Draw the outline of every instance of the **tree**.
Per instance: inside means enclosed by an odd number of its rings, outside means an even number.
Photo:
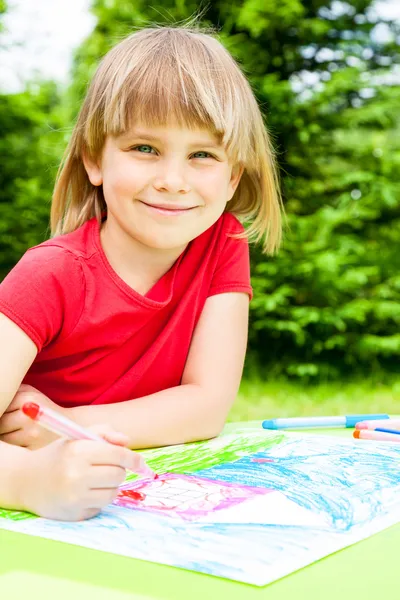
[[[222,41],[238,60],[251,82],[266,118],[266,123],[275,141],[289,225],[283,247],[278,256],[265,258],[256,247],[252,252],[253,283],[256,295],[251,305],[249,357],[248,367],[255,365],[265,371],[303,377],[329,377],[359,369],[396,368],[400,353],[400,294],[399,263],[396,241],[399,237],[400,213],[398,177],[400,154],[398,111],[399,87],[387,82],[399,57],[399,28],[396,22],[386,21],[375,12],[372,0],[354,0],[350,3],[324,0],[214,0],[203,8],[202,23],[218,28]],[[76,52],[73,84],[65,98],[70,115],[74,115],[98,61],[112,45],[135,28],[156,23],[174,23],[190,18],[198,12],[198,2],[190,0],[167,0],[149,5],[143,0],[95,0],[92,9],[97,18],[96,28]],[[386,32],[386,41],[380,43],[374,34],[378,26]]]
[[[0,276],[0,281],[16,263],[27,248],[39,243],[48,237],[48,221],[49,205],[54,176],[61,150],[60,142],[63,135],[58,129],[62,120],[59,111],[60,97],[56,85],[51,82],[31,83],[23,92],[14,94],[0,93]],[[0,16],[6,12],[6,3],[0,0]],[[2,24],[0,20],[0,34],[2,29]]]
[[[37,85],[33,85],[23,92],[16,94],[0,94],[0,101],[0,281],[19,259],[26,249],[45,240],[49,234],[48,226],[50,202],[55,175],[61,150],[60,139],[62,135],[56,109],[59,103],[59,96],[56,86],[51,83]]]

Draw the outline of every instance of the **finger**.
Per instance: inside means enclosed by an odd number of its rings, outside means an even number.
[[[122,460],[121,465],[126,469],[139,473],[144,473],[148,471],[148,468],[144,459],[141,455],[129,449],[125,448],[121,448],[122,450],[122,454],[121,456]]]
[[[23,403],[19,394],[17,394],[8,406],[5,412],[7,413],[16,411],[20,409]]]
[[[143,464],[143,459],[132,458],[137,455],[130,450],[121,446],[107,443],[95,442],[88,440],[70,441],[73,445],[72,452],[77,456],[85,455],[87,461],[93,465],[103,465],[114,466],[132,469],[132,466]]]
[[[6,410],[6,412],[11,412],[20,409],[23,404],[31,399],[34,400],[34,393],[36,390],[31,386],[24,384],[22,384],[19,388],[16,394],[12,400],[10,404]]]
[[[99,514],[100,511],[102,507],[98,508],[85,510],[79,518],[74,520],[82,521],[83,520],[87,520],[94,517]]]
[[[101,512],[101,508],[80,509],[78,508],[76,509],[69,507],[56,516],[47,517],[61,521],[66,522],[77,522],[86,520],[92,518]]]
[[[99,435],[104,439],[110,443],[117,445],[123,446],[127,446],[129,439],[125,434],[116,431],[109,426],[104,424],[98,425],[90,427],[91,430]]]
[[[8,406],[5,412],[10,412],[14,411],[19,410],[20,406],[20,401],[18,397],[16,394]]]
[[[18,446],[27,447],[33,449],[43,445],[43,442],[48,443],[53,438],[53,434],[47,432],[43,433],[44,430],[35,424],[26,428],[23,418],[20,423],[14,416],[13,423],[10,415],[10,423],[8,424],[10,429],[4,433],[0,434],[1,440],[7,443]]]
[[[22,429],[23,425],[23,419],[18,410],[13,412],[11,413],[4,413],[0,420],[0,435],[11,433]]]
[[[89,464],[96,465],[118,466],[138,473],[147,472],[148,468],[142,456],[125,447],[106,443],[100,443],[87,440],[81,440],[77,441],[70,441],[71,447],[71,452],[76,456],[82,458],[84,455]]]
[[[38,390],[32,386],[31,385],[22,383],[19,388],[17,393],[22,392],[37,392]]]
[[[19,430],[11,433],[0,435],[0,440],[3,442],[22,447],[26,448],[27,446],[28,448],[28,442],[22,429]]]
[[[103,434],[104,439],[108,442],[112,444],[113,444],[126,447],[128,445],[129,441],[129,440],[128,436],[120,432],[112,431]]]
[[[90,490],[90,494],[88,500],[88,509],[100,509],[104,507],[113,502],[116,497],[118,493],[118,487],[113,489],[96,489]]]
[[[126,470],[121,467],[102,465],[91,468],[90,474],[87,479],[87,484],[90,489],[115,489],[125,481],[126,477]]]
[[[147,475],[152,472],[147,465],[143,456],[129,449],[129,455],[127,458],[128,462],[126,464],[126,468],[132,471],[139,473],[145,474]]]

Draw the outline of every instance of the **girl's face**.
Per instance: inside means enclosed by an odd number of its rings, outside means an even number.
[[[95,164],[85,159],[85,165],[90,181],[96,186],[103,185],[103,191],[108,210],[107,225],[148,247],[156,249],[183,251],[187,244],[214,224],[223,212],[228,201],[232,198],[240,179],[242,169],[232,167],[224,149],[212,133],[204,129],[189,129],[179,126],[138,126],[119,137],[107,137],[100,161]]]

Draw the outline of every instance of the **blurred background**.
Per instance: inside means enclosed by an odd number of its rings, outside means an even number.
[[[139,1],[133,0],[0,0],[0,282],[28,247],[47,239],[50,202],[56,171],[89,80],[99,59],[108,49],[135,28],[155,23],[178,23],[201,11],[203,24],[217,27],[221,38],[251,81],[274,141],[281,175],[288,225],[283,246],[277,257],[263,257],[257,247],[252,248],[252,280],[255,294],[251,306],[249,341],[244,380],[230,418],[236,420],[300,415],[382,411],[400,413],[400,4],[397,0],[349,0],[213,0],[207,4],[188,0]]]

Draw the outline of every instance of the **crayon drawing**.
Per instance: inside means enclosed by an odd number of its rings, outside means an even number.
[[[266,488],[244,486],[237,484],[216,481],[176,474],[168,474],[158,477],[155,481],[147,482],[129,483],[121,486],[119,494],[114,503],[118,506],[140,510],[153,511],[190,520],[206,515],[217,510],[230,507],[260,495],[264,495],[274,491]]]
[[[331,437],[267,431],[243,428],[206,442],[145,451],[144,455],[150,466],[162,475],[153,483],[130,476],[122,487],[115,502],[90,521],[75,523],[62,523],[9,511],[0,511],[0,527],[24,533],[63,541],[118,554],[170,565],[262,586],[392,525],[400,520],[400,444],[362,442]]]

